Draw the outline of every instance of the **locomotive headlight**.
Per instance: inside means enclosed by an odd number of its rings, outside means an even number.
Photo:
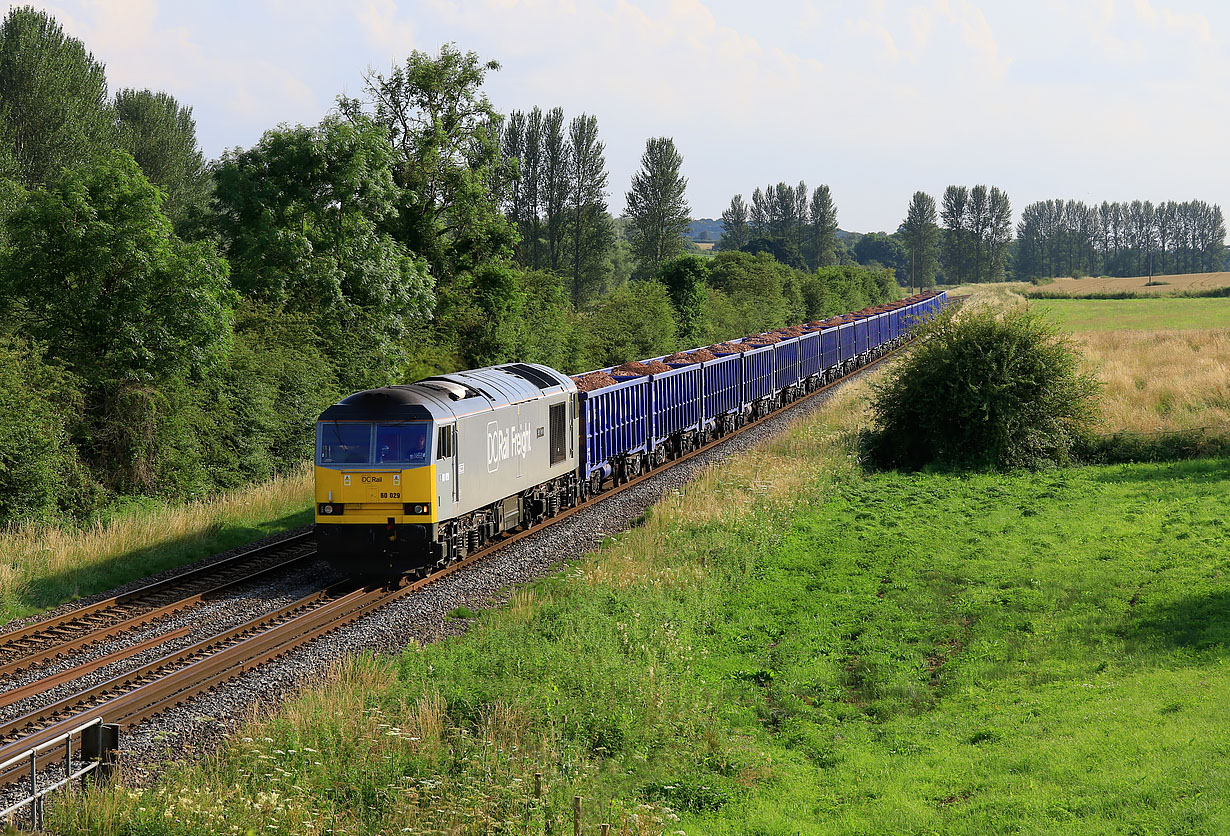
[[[344,507],[342,503],[321,503],[318,507],[319,514],[323,516],[334,516],[343,514]]]
[[[427,515],[429,512],[429,505],[420,503],[407,503],[404,507],[405,514],[410,515]]]

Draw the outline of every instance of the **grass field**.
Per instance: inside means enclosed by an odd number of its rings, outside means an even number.
[[[1039,299],[1031,300],[1031,305],[1046,311],[1065,329],[1078,333],[1096,331],[1230,329],[1230,298],[1160,298],[1155,299],[1087,300],[1077,299],[1067,300]]]
[[[26,526],[0,530],[0,624],[84,596],[248,543],[265,536],[311,523],[312,469],[305,467],[295,474],[201,502],[172,506],[151,500],[147,506],[137,505],[86,526]]]
[[[572,795],[584,796],[586,834],[608,821],[619,834],[1213,833],[1230,831],[1230,746],[1221,732],[1230,638],[1230,462],[1213,461],[1071,469],[1024,475],[860,474],[849,435],[865,414],[857,391],[846,390],[837,404],[756,452],[725,464],[654,510],[643,523],[553,578],[516,592],[508,606],[481,614],[465,636],[384,659],[353,661],[270,717],[256,718],[214,758],[174,769],[152,788],[109,788],[51,809],[51,830],[68,834],[239,832],[378,833],[532,833],[568,831]],[[533,773],[545,774],[545,799],[532,799]]]
[[[1177,293],[1201,291],[1230,287],[1230,272],[1213,272],[1207,273],[1164,275],[1133,277],[1109,277],[1059,278],[1039,288],[1049,293],[1063,293],[1078,296],[1094,293],[1131,293],[1164,295]]]

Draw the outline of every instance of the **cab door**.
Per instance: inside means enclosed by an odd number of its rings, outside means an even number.
[[[455,424],[438,426],[435,447],[436,452],[434,461],[437,481],[437,506],[442,510],[441,518],[447,518],[460,499],[458,461],[460,457],[456,454],[457,438],[457,429]]]

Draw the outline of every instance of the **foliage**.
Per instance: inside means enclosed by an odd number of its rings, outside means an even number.
[[[343,386],[357,388],[391,379],[404,360],[403,344],[412,326],[425,320],[430,311],[432,281],[426,264],[386,230],[408,198],[394,182],[391,156],[381,128],[357,116],[348,122],[329,118],[316,128],[300,126],[267,132],[253,149],[226,153],[217,169],[218,224],[233,271],[233,285],[248,296],[296,313],[311,314],[333,357],[359,346],[365,347],[365,366],[347,366]]]
[[[631,187],[626,196],[628,221],[627,236],[638,265],[640,276],[652,276],[664,262],[682,253],[684,246],[682,236],[688,227],[690,210],[686,200],[687,179],[681,175],[683,159],[670,137],[649,138],[641,161],[641,167],[634,176]]]
[[[104,67],[95,60],[80,41],[65,34],[61,26],[47,13],[29,6],[11,7],[0,27],[0,144],[15,161],[21,181],[28,186],[54,183],[63,167],[79,165],[109,146],[114,133]]]
[[[196,126],[191,107],[181,106],[175,98],[166,93],[141,90],[124,89],[117,92],[114,106],[119,129],[118,144],[133,156],[147,178],[164,191],[163,210],[181,234],[191,225],[200,225],[209,209],[208,204],[212,188],[212,181],[196,138]]]
[[[706,260],[694,255],[686,255],[664,264],[659,273],[659,279],[666,286],[676,315],[678,340],[685,346],[693,346],[697,344],[703,329],[704,307],[706,299],[706,280],[708,273]]]
[[[339,109],[362,135],[373,120],[381,129],[391,154],[394,182],[407,198],[397,203],[397,214],[383,223],[396,241],[431,264],[431,273],[445,284],[460,273],[508,256],[515,239],[512,227],[500,211],[501,190],[509,176],[499,152],[498,115],[481,89],[487,74],[499,69],[498,61],[482,61],[475,52],[462,52],[446,43],[434,57],[415,49],[402,66],[395,66],[387,76],[371,71],[365,77],[365,100],[339,98]]]
[[[896,368],[892,378],[877,388],[871,405],[876,425],[867,438],[868,451],[882,466],[916,468],[932,464],[979,468],[1037,467],[1067,462],[1077,441],[1092,428],[1097,416],[1097,385],[1092,378],[1080,373],[1080,356],[1075,344],[1039,315],[1020,308],[1004,310],[989,305],[958,311],[948,310],[920,327],[920,343]]]
[[[98,162],[69,170],[52,189],[31,191],[10,220],[11,249],[0,285],[6,299],[22,299],[32,337],[47,344],[50,356],[70,365],[84,380],[87,388],[112,392],[123,383],[143,383],[207,369],[224,352],[229,339],[227,267],[208,243],[185,244],[176,238],[160,208],[161,197],[128,154],[115,151]]]
[[[596,365],[607,366],[621,363],[625,361],[671,353],[679,348],[674,310],[666,287],[658,281],[633,281],[609,294],[586,315],[590,342],[590,356]]]
[[[1012,239],[1011,208],[1007,194],[997,188],[978,185],[971,188],[956,185],[947,187],[942,200],[941,218],[944,225],[941,242],[941,252],[946,278],[955,283],[1002,281]]]
[[[1024,208],[1017,229],[1019,249],[1014,272],[1020,279],[1106,273],[1117,276],[1203,272],[1221,269],[1225,253],[1226,226],[1221,208],[1201,201],[1153,203],[1149,201],[1103,202],[1099,207],[1079,201],[1048,200],[1035,202]]]
[[[821,185],[813,191],[810,206],[806,249],[811,269],[816,269],[837,264],[837,234],[838,228],[837,211],[828,185]]]
[[[10,339],[0,339],[0,520],[17,519],[44,522],[88,508],[97,491],[71,443],[67,429],[81,408],[82,398],[76,379],[62,370],[42,362],[38,348]]]
[[[749,217],[748,208],[741,194],[737,194],[732,198],[730,206],[721,214],[722,236],[715,246],[714,250],[721,251],[727,250],[736,251],[740,250],[749,242],[751,230],[749,223]]]
[[[567,151],[568,179],[565,231],[571,280],[571,297],[574,304],[581,305],[601,291],[608,272],[605,257],[614,244],[614,233],[607,210],[607,178],[604,143],[598,139],[597,118],[583,113],[570,122]]]
[[[901,241],[897,236],[887,235],[881,232],[875,232],[861,235],[854,248],[854,253],[859,263],[865,266],[878,266],[892,269],[896,275],[902,275],[906,268],[906,260],[905,249]]]
[[[937,223],[935,198],[919,190],[912,197],[901,231],[905,253],[902,260],[902,270],[898,275],[907,275],[910,287],[927,288],[935,286],[938,254],[939,229]]]

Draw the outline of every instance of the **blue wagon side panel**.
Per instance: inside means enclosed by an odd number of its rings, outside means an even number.
[[[799,382],[799,366],[800,346],[797,338],[789,338],[774,345],[776,378],[775,379],[775,390],[780,390]]]
[[[855,348],[855,353],[860,355],[868,351],[868,333],[869,329],[867,319],[864,317],[855,318],[853,325]]]
[[[847,322],[838,325],[838,339],[840,356],[840,360],[843,362],[853,358],[856,353],[855,322]]]
[[[818,373],[821,368],[821,333],[813,331],[803,335],[798,339],[800,356],[799,361],[799,370],[800,378],[807,378]]]
[[[700,365],[690,365],[651,375],[652,407],[652,436],[655,446],[674,433],[688,429],[698,428],[701,420],[703,372]]]
[[[837,366],[840,361],[839,348],[839,328],[836,326],[824,327],[819,333],[820,345],[820,365],[823,371]]]
[[[579,399],[583,416],[585,461],[584,472],[587,478],[607,464],[612,457],[620,454],[640,451],[648,449],[650,422],[649,398],[650,394],[650,381],[646,378],[639,378],[588,392],[579,392]]]
[[[749,405],[754,401],[768,396],[774,392],[774,345],[767,345],[742,353],[744,369],[744,404]]]
[[[742,403],[742,358],[738,353],[719,355],[716,360],[705,362],[703,367],[704,379],[704,395],[703,402],[704,418],[709,419],[740,410]]]

